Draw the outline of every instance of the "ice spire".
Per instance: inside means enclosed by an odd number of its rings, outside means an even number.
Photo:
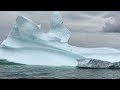
[[[51,33],[55,33],[57,36],[57,37],[61,39],[61,42],[68,42],[69,39],[71,35],[71,33],[66,27],[63,22],[62,17],[60,13],[61,12],[56,11],[55,10],[52,14],[50,26],[50,31]]]
[[[58,11],[54,11],[51,18],[51,27],[56,27],[63,23],[62,17],[60,13]]]
[[[9,35],[9,37],[17,37],[27,39],[33,39],[35,33],[39,33],[41,26],[42,25],[38,25],[28,18],[24,16],[18,16],[16,20],[16,23],[12,29],[12,30]]]

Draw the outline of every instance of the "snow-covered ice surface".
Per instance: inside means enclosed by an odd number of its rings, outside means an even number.
[[[73,46],[72,46],[67,43],[71,35],[71,33],[64,24],[62,20],[62,18],[59,12],[53,12],[51,20],[50,29],[51,30],[47,33],[41,32],[41,25],[38,25],[31,20],[24,16],[18,16],[16,20],[16,24],[14,26],[6,39],[6,40],[3,41],[0,47],[0,58],[2,59],[6,59],[13,62],[25,64],[34,65],[40,65],[59,66],[76,66],[78,65],[80,67],[91,67],[100,68],[104,67],[106,68],[113,65],[120,65],[115,63],[120,61],[120,51],[116,49],[112,48],[100,47],[102,48],[84,48]]]

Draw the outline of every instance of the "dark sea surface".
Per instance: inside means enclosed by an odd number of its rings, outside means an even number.
[[[54,67],[42,66],[26,65],[0,65],[0,79],[120,79],[120,69],[82,69],[75,67]]]

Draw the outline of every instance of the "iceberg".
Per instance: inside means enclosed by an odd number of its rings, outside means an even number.
[[[87,59],[86,57],[86,59],[78,61],[78,66],[76,67],[81,68],[90,68],[94,69],[99,68],[97,69],[102,68],[108,68],[114,65],[113,64],[113,63],[106,61],[99,60],[95,59]]]
[[[38,25],[28,18],[24,16],[18,16],[16,20],[16,24],[13,27],[7,38],[1,43],[0,48],[0,59],[5,60],[7,60],[11,62],[24,64],[31,65],[39,65],[58,66],[74,66],[90,68],[107,68],[112,67],[119,68],[120,56],[120,51],[116,49],[112,48],[104,48],[106,47],[100,48],[85,48],[73,46],[68,44],[69,38],[70,40],[71,33],[64,24],[62,18],[61,14],[57,11],[56,11],[52,13],[52,14],[49,32],[45,33],[41,31],[41,25]]]

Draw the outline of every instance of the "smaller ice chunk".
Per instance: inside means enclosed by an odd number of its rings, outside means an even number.
[[[112,69],[120,69],[120,61],[118,62],[116,62],[112,64],[109,68]]]
[[[113,63],[106,61],[104,61],[96,59],[94,59],[86,58],[82,60],[78,60],[78,66],[76,67],[83,68],[108,68],[113,65]]]

